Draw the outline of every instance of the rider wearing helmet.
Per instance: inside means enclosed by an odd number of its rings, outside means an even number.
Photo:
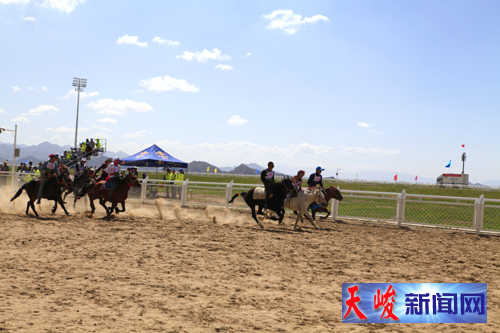
[[[298,174],[294,176],[289,180],[291,180],[294,187],[294,189],[292,193],[288,193],[283,205],[283,209],[285,208],[287,203],[289,202],[292,197],[296,197],[298,194],[302,189],[302,179],[305,174],[305,170],[300,170],[296,173]]]

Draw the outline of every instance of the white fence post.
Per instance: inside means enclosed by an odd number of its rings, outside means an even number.
[[[228,185],[227,184],[226,191],[226,200],[225,207],[228,208],[229,206],[229,201],[232,195],[233,180],[232,179]]]
[[[147,191],[148,176],[146,176],[146,178],[142,180],[141,189],[141,203],[144,203],[146,199]]]
[[[185,206],[186,205],[187,195],[189,179],[186,179],[182,184],[181,201],[181,206]]]
[[[475,235],[479,235],[481,230],[483,226],[484,206],[484,196],[483,194],[475,201],[474,208],[474,219],[473,223],[475,230]]]
[[[339,202],[337,199],[333,198],[332,197],[331,208],[331,219],[335,221],[338,214]],[[340,186],[337,186],[337,189],[340,189]]]
[[[397,196],[397,223],[398,227],[402,227],[401,226],[404,221],[405,207],[405,200],[406,194],[404,189],[401,194]]]

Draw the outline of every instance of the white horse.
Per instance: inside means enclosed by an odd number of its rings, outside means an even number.
[[[287,204],[286,207],[298,212],[294,227],[294,230],[298,230],[297,229],[298,222],[302,215],[306,216],[307,218],[316,229],[320,229],[316,224],[307,210],[310,204],[316,201],[322,206],[326,206],[327,204],[324,193],[319,185],[318,185],[313,189],[302,190],[299,192],[297,197],[292,197]]]

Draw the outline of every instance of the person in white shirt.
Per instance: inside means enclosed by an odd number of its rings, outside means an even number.
[[[112,201],[112,197],[118,183],[120,179],[120,175],[121,167],[119,164],[121,160],[117,157],[115,157],[112,164],[109,164],[105,171],[109,176],[109,181],[108,181],[111,187],[110,192],[109,201]]]

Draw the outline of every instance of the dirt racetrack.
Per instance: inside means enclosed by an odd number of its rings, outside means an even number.
[[[415,227],[402,229],[389,225],[349,221],[339,222],[319,222],[320,230],[313,230],[309,224],[301,223],[303,231],[294,233],[291,217],[287,217],[285,227],[273,221],[264,222],[266,230],[260,230],[248,212],[239,212],[211,207],[200,209],[161,205],[160,212],[155,205],[139,206],[128,205],[128,212],[106,219],[102,207],[98,207],[93,217],[89,217],[81,204],[72,216],[66,217],[60,208],[55,215],[50,214],[50,204],[44,200],[39,219],[24,214],[25,202],[23,195],[14,207],[4,199],[0,197],[0,332],[254,332],[500,332],[500,238],[493,236],[477,236],[460,232]],[[342,324],[341,287],[342,282],[488,282],[488,324]]]

